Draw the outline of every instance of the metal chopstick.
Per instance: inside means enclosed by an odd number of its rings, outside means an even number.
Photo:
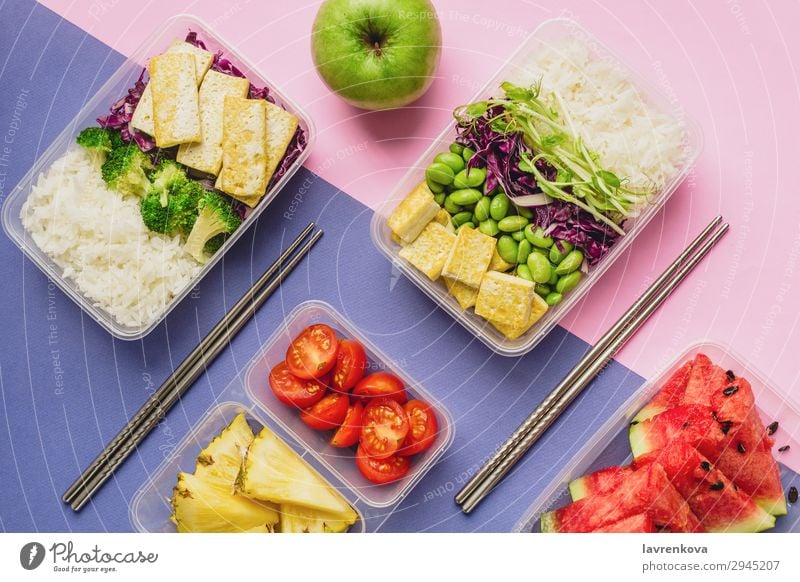
[[[152,418],[160,418],[211,362],[310,249],[322,235],[322,231],[317,232],[294,257],[288,259],[316,226],[311,222],[205,337],[126,425],[94,460],[65,493],[62,499],[77,511],[110,475],[152,428]],[[122,452],[122,457],[109,472],[108,467],[112,459]],[[142,427],[150,426],[142,433]]]
[[[722,220],[718,216],[703,231],[629,309],[559,384],[504,444],[501,448],[459,493],[455,499],[465,513],[469,513],[479,503],[551,424],[571,401],[591,380],[613,355],[698,263],[728,230],[728,224],[723,225],[705,244],[701,244]],[[554,414],[546,425],[542,424],[543,418],[556,406]],[[565,394],[571,394],[569,402],[563,402]]]

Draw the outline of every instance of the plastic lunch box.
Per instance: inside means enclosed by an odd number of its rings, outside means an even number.
[[[539,518],[545,512],[564,506],[571,501],[567,484],[576,478],[607,466],[628,464],[632,459],[628,438],[629,423],[636,414],[658,391],[672,374],[685,362],[699,353],[704,353],[716,364],[746,378],[751,382],[762,421],[767,424],[777,420],[780,426],[774,436],[776,440],[774,452],[779,463],[784,491],[788,491],[790,486],[800,487],[800,475],[797,471],[800,467],[800,411],[768,382],[763,374],[747,363],[745,359],[721,344],[705,341],[691,346],[678,357],[653,379],[646,383],[620,407],[541,493],[513,528],[517,532],[539,532]],[[773,532],[800,532],[800,505],[789,505],[788,514],[777,518]],[[789,450],[780,453],[777,449],[789,444]]]
[[[67,126],[43,154],[10,194],[2,208],[2,221],[4,229],[19,248],[55,283],[88,314],[115,337],[125,340],[140,339],[152,331],[166,316],[216,264],[225,253],[259,216],[283,188],[309,155],[316,136],[316,131],[312,121],[302,108],[279,90],[276,84],[263,74],[248,60],[236,51],[214,31],[212,27],[196,17],[188,15],[177,15],[166,21],[145,40],[132,56],[128,58]],[[284,176],[275,184],[237,230],[196,276],[167,306],[160,316],[148,324],[137,327],[123,325],[114,320],[110,313],[95,306],[92,301],[83,295],[73,281],[62,276],[63,270],[38,248],[21,223],[20,211],[37,177],[70,147],[75,147],[75,137],[85,127],[96,124],[96,118],[107,113],[111,104],[125,94],[138,78],[149,57],[164,52],[174,39],[183,39],[190,30],[196,31],[212,53],[221,50],[255,85],[267,86],[277,102],[299,118],[301,128],[306,132],[307,146]]]
[[[294,449],[299,455],[340,491],[359,513],[360,519],[349,531],[376,531],[397,505],[445,452],[453,441],[455,428],[451,415],[441,403],[400,369],[345,318],[324,302],[308,301],[297,306],[262,348],[257,352],[239,375],[230,382],[216,402],[147,481],[138,490],[130,507],[131,523],[140,532],[174,532],[175,528],[170,519],[169,499],[179,471],[193,471],[197,454],[240,412],[245,411],[254,429],[267,426]],[[372,371],[384,369],[398,375],[405,383],[411,396],[428,402],[436,409],[439,432],[434,446],[413,458],[411,472],[402,480],[386,485],[374,485],[363,478],[356,468],[353,449],[336,449],[329,444],[331,431],[314,431],[300,421],[298,411],[281,403],[270,390],[267,380],[269,370],[284,359],[289,342],[303,329],[312,323],[324,323],[330,326],[342,337],[355,339],[364,345]]]
[[[661,91],[628,67],[620,58],[577,23],[568,19],[559,18],[542,22],[498,72],[469,102],[482,100],[496,92],[499,85],[509,74],[524,69],[529,56],[542,47],[567,38],[574,38],[584,43],[598,59],[613,62],[639,87],[644,97],[658,108],[681,122],[683,126],[684,163],[658,196],[657,200],[646,208],[628,229],[627,234],[618,241],[603,261],[596,265],[575,289],[558,305],[548,310],[541,320],[523,335],[514,340],[507,339],[484,319],[477,316],[471,311],[463,311],[441,281],[433,282],[397,255],[401,247],[391,239],[391,232],[387,224],[387,219],[399,203],[424,177],[426,167],[439,151],[446,151],[457,135],[453,123],[448,126],[409,170],[397,185],[388,199],[374,215],[371,224],[371,236],[376,247],[415,284],[495,352],[507,356],[517,356],[528,352],[544,337],[615,261],[634,240],[670,197],[688,172],[701,150],[702,134],[699,125],[677,109]]]

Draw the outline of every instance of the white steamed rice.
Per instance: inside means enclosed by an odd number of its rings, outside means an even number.
[[[125,197],[106,187],[97,168],[82,148],[74,148],[67,152],[40,175],[21,211],[22,223],[38,247],[63,269],[63,276],[73,281],[82,294],[96,306],[110,314],[119,324],[136,328],[146,326],[162,314],[175,296],[186,288],[201,268],[183,249],[179,237],[168,237],[150,232],[142,222],[136,197]]]

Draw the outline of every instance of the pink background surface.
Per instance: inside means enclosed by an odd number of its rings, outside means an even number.
[[[601,335],[711,218],[721,212],[733,230],[707,260],[623,350],[617,359],[642,375],[648,376],[689,344],[708,337],[731,345],[745,356],[797,404],[800,385],[798,315],[800,311],[800,190],[796,171],[800,125],[800,84],[792,55],[800,55],[800,38],[793,32],[800,13],[797,2],[746,2],[734,0],[697,3],[681,0],[672,2],[588,1],[436,0],[443,30],[443,56],[437,79],[428,94],[408,109],[373,114],[353,109],[328,92],[314,71],[309,52],[309,30],[319,2],[215,0],[122,3],[112,0],[41,2],[124,54],[129,54],[166,16],[186,11],[205,19],[309,111],[318,127],[318,142],[306,166],[349,194],[375,208],[451,118],[451,108],[468,100],[542,20],[563,15],[578,20],[635,68],[671,95],[702,125],[706,147],[688,179],[643,234],[562,323],[588,342]]]

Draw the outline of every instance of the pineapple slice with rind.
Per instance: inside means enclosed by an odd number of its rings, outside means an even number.
[[[194,475],[209,482],[225,487],[233,493],[236,478],[241,468],[243,457],[254,436],[244,414],[240,413],[233,420],[219,435],[212,440],[209,444],[198,456]]]
[[[280,532],[285,533],[339,533],[347,531],[352,522],[337,515],[329,514],[301,506],[289,504],[281,504],[279,508],[280,514]]]
[[[230,489],[189,473],[179,473],[177,484],[174,489],[171,502],[173,510],[172,518],[180,533],[217,533],[240,532],[262,528],[268,532],[280,521],[276,506],[258,502],[240,495],[232,493]]]
[[[246,496],[263,501],[268,501],[280,504],[298,505],[328,513],[350,524],[356,522],[357,514],[344,498],[293,451],[268,429],[264,428],[255,438],[248,449],[237,482],[237,488]]]

